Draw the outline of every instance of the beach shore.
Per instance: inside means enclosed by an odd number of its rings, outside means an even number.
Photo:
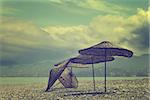
[[[53,88],[54,89],[50,92],[44,92],[44,88],[45,89],[47,84],[45,83],[33,83],[35,82],[28,84],[0,84],[0,100],[118,100],[149,100],[150,98],[150,93],[149,80],[148,78],[144,78],[142,79],[124,80],[108,80],[107,83],[107,93],[104,93],[104,85],[102,80],[96,80],[96,92],[100,93],[96,95],[90,94],[94,92],[93,89],[93,85],[92,80],[79,80],[79,84],[78,88],[74,89],[67,89],[63,88],[61,84],[59,84]]]

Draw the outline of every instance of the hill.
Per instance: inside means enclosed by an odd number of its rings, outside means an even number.
[[[120,57],[121,58],[116,58],[114,61],[110,62],[107,63],[107,76],[148,76],[149,66],[149,55],[143,55],[141,56],[135,56],[129,59]],[[15,65],[6,65],[0,66],[0,76],[48,76],[49,69],[50,70],[53,66],[53,64],[58,62],[51,60],[47,60],[43,61],[40,61],[36,62],[36,61],[32,63],[22,64],[19,63]],[[78,76],[82,76],[84,77],[88,76],[92,76],[92,69],[90,64],[89,67],[90,68],[73,68],[74,73]],[[104,63],[100,63],[95,65],[95,75],[98,76],[103,76],[104,74]]]

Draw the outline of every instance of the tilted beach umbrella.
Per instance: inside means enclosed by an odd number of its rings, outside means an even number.
[[[90,55],[97,56],[101,56],[105,57],[106,60],[107,56],[119,56],[128,57],[128,58],[132,57],[133,53],[132,51],[122,48],[115,46],[111,43],[108,41],[104,41],[100,43],[91,47],[85,49],[79,50],[79,53],[83,55]],[[105,73],[104,71],[105,77],[105,84],[104,89],[105,87],[105,93],[106,91],[106,61],[105,63]]]
[[[94,88],[93,86],[95,92],[95,79],[94,68],[94,64],[104,62],[111,61],[115,59],[112,57],[107,56],[106,58],[102,56],[90,56],[84,55],[80,55],[74,58],[71,58],[70,61],[72,63],[82,64],[87,65],[88,64],[92,64],[93,80],[93,84]]]
[[[57,80],[59,79],[59,80],[64,86],[65,87],[69,87],[73,84],[68,84],[64,85],[64,82],[65,84],[67,79],[67,83],[68,82],[68,78],[72,77],[70,78],[72,78],[73,77],[68,74],[71,72],[67,69],[66,68],[69,63],[69,61],[67,60],[63,62],[58,64],[57,67],[51,69],[49,73],[49,76],[48,83],[47,87],[45,91],[47,91],[52,88],[52,87]],[[75,84],[74,83],[75,87],[76,87],[77,80]],[[65,74],[63,74],[64,71]],[[77,77],[73,76],[74,77],[76,77],[74,79]],[[65,81],[64,78],[66,79]]]
[[[45,91],[47,91],[52,88],[52,87],[57,80],[59,80],[65,88],[77,88],[78,86],[78,80],[77,80],[75,75],[74,75],[72,71],[72,67],[81,68],[86,68],[88,67],[82,64],[72,63],[71,64],[70,59],[68,59],[63,61],[62,61],[54,65],[55,67],[50,70],[49,75],[48,83],[47,87]],[[71,69],[71,70],[69,69],[70,67]]]

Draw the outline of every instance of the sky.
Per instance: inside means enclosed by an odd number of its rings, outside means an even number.
[[[0,54],[1,66],[13,66],[25,64],[31,64],[33,65],[40,62],[43,63],[49,61],[53,64],[65,59],[78,55],[78,50],[91,46],[106,40],[111,42],[116,45],[133,51],[135,56],[142,56],[149,53],[149,31],[150,9],[148,0],[0,0],[1,4],[0,15],[0,47],[1,45]]]

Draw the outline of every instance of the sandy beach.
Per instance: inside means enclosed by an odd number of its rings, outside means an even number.
[[[61,84],[59,84],[55,87],[53,89],[51,92],[44,92],[44,90],[46,87],[46,83],[40,83],[35,82],[24,84],[0,84],[0,100],[118,100],[149,100],[150,94],[150,89],[148,85],[149,81],[148,78],[144,78],[142,79],[124,80],[108,80],[107,83],[107,93],[104,94],[103,92],[104,90],[103,86],[103,82],[102,80],[98,81],[97,79],[96,84],[96,91],[100,93],[100,94],[95,95],[89,94],[86,93],[92,93],[93,91],[93,89],[92,80],[79,80],[79,87],[76,89],[64,89]]]

